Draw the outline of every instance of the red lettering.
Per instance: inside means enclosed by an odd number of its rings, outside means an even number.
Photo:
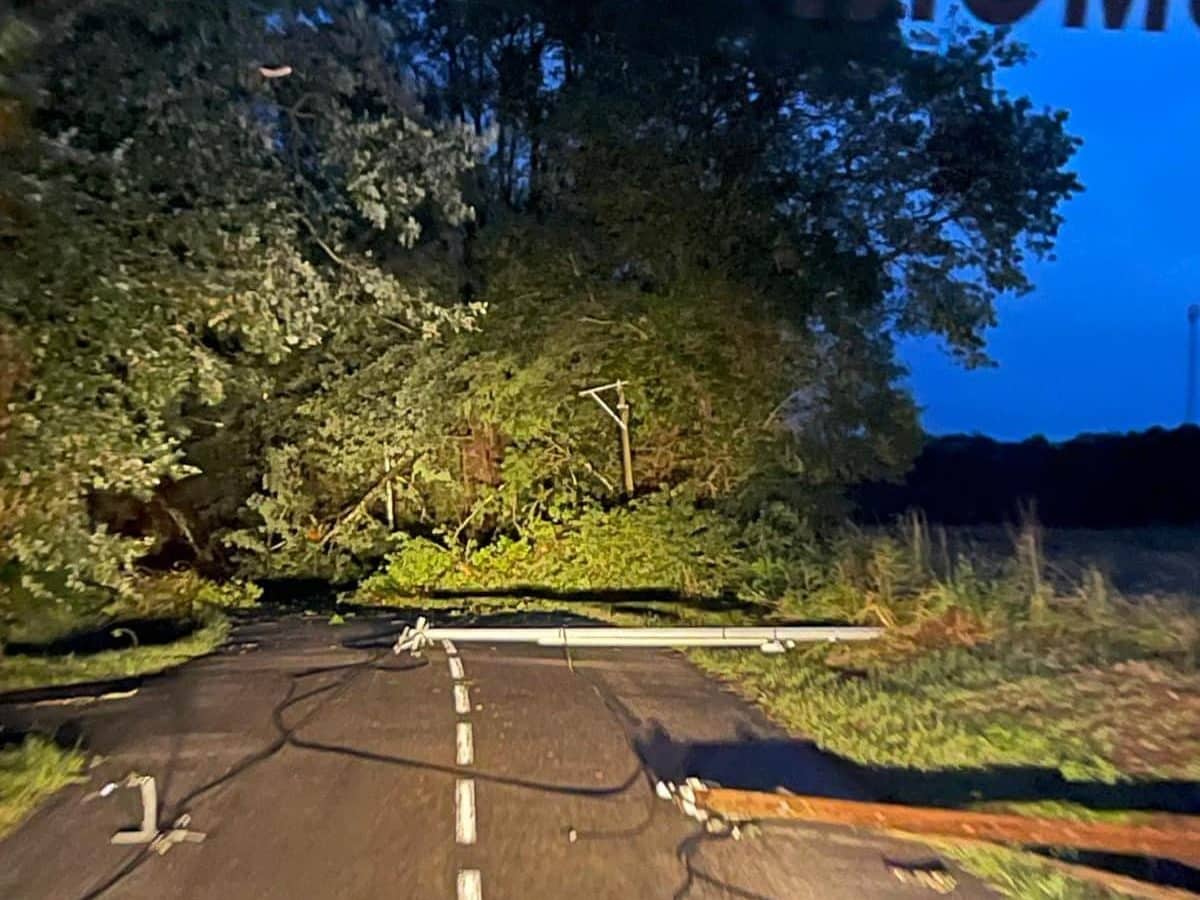
[[[1036,7],[1039,0],[966,0],[966,5],[969,11],[978,18],[988,24],[995,25],[1007,25],[1015,23],[1026,16]]]
[[[1105,28],[1115,30],[1124,29],[1134,0],[1102,0],[1104,23]],[[1160,32],[1165,29],[1166,19],[1166,0],[1148,0],[1144,26],[1147,31]],[[1065,26],[1079,28],[1085,26],[1087,0],[1068,0],[1065,18]],[[1200,25],[1200,0],[1192,0],[1192,14]]]

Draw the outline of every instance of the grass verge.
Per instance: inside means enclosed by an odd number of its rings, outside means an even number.
[[[1057,869],[1037,855],[999,846],[978,845],[969,847],[959,846],[945,846],[940,848],[946,855],[955,859],[969,872],[1009,897],[1019,900],[1110,900],[1124,896],[1102,887],[1085,882]]]
[[[202,626],[184,638],[167,644],[135,647],[84,655],[46,656],[0,656],[0,692],[113,679],[156,673],[211,651],[225,640],[229,631],[228,619],[218,614],[210,614]]]
[[[1015,650],[992,646],[985,648],[952,647],[891,659],[884,648],[818,648],[777,659],[754,653],[698,651],[691,656],[702,669],[731,683],[787,728],[811,737],[825,750],[865,765],[930,771],[1018,766],[1056,770],[1069,780],[1112,783],[1129,778],[1200,779],[1200,676],[1149,660],[1057,669]]]
[[[74,750],[65,750],[47,739],[31,735],[15,748],[0,750],[0,839],[12,830],[39,804],[55,792],[79,779],[84,771],[86,761],[82,753]]]

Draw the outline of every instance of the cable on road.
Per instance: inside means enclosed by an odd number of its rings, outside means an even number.
[[[383,652],[377,652],[353,663],[302,670],[288,675],[288,687],[284,697],[271,711],[271,720],[280,735],[265,747],[247,756],[222,775],[190,792],[174,804],[174,811],[165,818],[174,819],[187,812],[191,804],[276,754],[288,744],[295,731],[312,721],[327,703],[344,693],[361,674],[369,669],[384,671],[409,671],[419,669],[429,664],[428,659],[401,666],[380,666],[376,664]],[[96,900],[110,891],[136,870],[149,858],[150,850],[148,846],[138,850],[107,879],[81,896],[80,900]],[[286,711],[297,704],[323,694],[328,695],[289,728],[283,725],[282,717]],[[297,695],[296,691],[301,681],[314,676],[347,670],[348,675],[333,683],[321,686]]]
[[[217,778],[191,791],[173,805],[173,811],[167,818],[175,818],[189,811],[192,804],[289,746],[312,752],[340,755],[365,761],[458,777],[468,774],[478,781],[548,794],[570,796],[586,799],[606,799],[625,793],[637,783],[640,776],[650,774],[643,763],[619,784],[606,787],[563,785],[480,772],[476,769],[440,764],[368,751],[357,748],[304,740],[295,733],[311,722],[326,705],[347,690],[361,674],[369,670],[388,672],[408,672],[430,665],[428,658],[406,665],[377,665],[378,660],[384,655],[381,650],[355,662],[307,669],[288,674],[288,688],[284,697],[271,711],[271,720],[279,735],[264,748],[251,754]],[[149,858],[149,848],[142,848],[105,881],[81,896],[80,900],[96,900],[106,894],[134,872]],[[346,672],[342,679],[296,695],[297,686],[305,679],[333,672]],[[304,701],[320,695],[325,697],[290,727],[284,724],[283,717],[287,710]],[[362,649],[381,646],[367,643],[383,635],[373,635],[343,645]],[[648,825],[658,806],[654,803],[646,823],[629,830],[631,837]],[[602,839],[606,833],[584,832],[584,839]],[[624,732],[624,721],[606,701],[605,706],[613,712]],[[655,800],[652,790],[648,799]]]
[[[637,836],[649,827],[661,806],[654,791],[656,776],[637,749],[637,731],[645,724],[601,681],[584,674],[582,669],[571,666],[570,672],[588,683],[600,698],[622,732],[631,750],[638,758],[649,784],[649,812],[645,821],[632,828],[616,831],[576,832],[578,840],[622,839]],[[673,896],[673,900],[683,900],[697,881],[707,883],[740,900],[771,900],[766,897],[732,885],[696,867],[693,857],[699,848],[706,842],[730,839],[730,835],[710,833],[702,828],[685,839],[676,847],[676,856],[684,865],[686,876],[684,882]]]
[[[655,776],[637,751],[636,732],[642,723],[602,682],[585,674],[570,664],[569,669],[573,675],[587,683],[597,695],[621,732],[629,749],[638,760],[640,773],[645,777],[648,790],[646,796],[646,810],[644,819],[635,825],[620,829],[592,829],[582,830],[571,828],[571,841],[627,840],[641,835],[653,824],[661,806],[654,790]],[[565,648],[570,662],[569,648]]]
[[[738,887],[709,874],[695,865],[693,857],[705,842],[716,842],[731,839],[729,834],[713,834],[702,829],[681,841],[676,850],[676,856],[684,864],[686,872],[685,881],[672,896],[672,900],[684,900],[696,882],[702,882],[716,887],[728,895],[743,900],[771,900],[771,898]]]
[[[647,812],[643,821],[627,828],[612,830],[571,830],[576,841],[625,840],[639,836],[653,823],[660,806],[654,791],[655,775],[637,752],[636,731],[642,724],[606,686],[572,667],[573,674],[589,684],[612,717],[638,761],[638,767],[618,784],[599,788],[591,785],[563,785],[488,773],[479,770],[378,753],[353,747],[305,740],[296,733],[311,721],[332,701],[346,692],[363,673],[369,670],[388,672],[408,672],[429,666],[428,658],[404,665],[377,665],[385,647],[391,648],[391,640],[381,641],[387,631],[343,643],[346,648],[378,650],[356,662],[307,669],[288,674],[288,692],[269,714],[278,736],[262,749],[247,756],[228,771],[191,791],[173,805],[172,819],[188,812],[191,805],[288,747],[456,777],[468,774],[477,781],[545,794],[591,799],[607,799],[627,793],[643,777],[647,783]],[[727,884],[695,868],[690,858],[696,846],[713,836],[703,832],[685,839],[676,850],[687,871],[687,879],[674,898],[682,900],[697,879],[714,885],[744,900],[768,900]],[[80,900],[98,900],[136,871],[150,857],[149,846],[139,850],[102,883],[81,896]],[[323,699],[289,727],[282,720],[289,708],[320,695]],[[337,681],[296,694],[302,680],[335,672],[347,673]],[[397,629],[388,630],[394,638]]]
[[[288,742],[292,746],[314,752],[343,756],[364,761],[460,777],[468,776],[477,781],[541,793],[570,796],[586,799],[605,799],[624,793],[637,783],[642,773],[640,767],[619,784],[603,787],[587,785],[566,785],[542,782],[496,774],[482,773],[477,768],[433,763],[427,761],[373,752],[348,746],[309,741],[293,736]]]

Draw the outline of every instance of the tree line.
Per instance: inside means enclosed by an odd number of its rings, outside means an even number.
[[[888,520],[914,507],[923,510],[930,520],[948,525],[1007,524],[1018,521],[1024,509],[1033,508],[1042,523],[1059,527],[1109,528],[1200,524],[1200,427],[1186,426],[1171,430],[1159,428],[1125,434],[1086,434],[1058,444],[1037,437],[1018,443],[1000,442],[981,436],[956,435],[933,438],[924,446],[912,469],[900,483],[874,483],[854,489],[860,518],[866,521]]]

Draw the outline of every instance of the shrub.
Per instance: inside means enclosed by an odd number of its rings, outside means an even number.
[[[702,509],[685,499],[660,494],[614,510],[593,507],[566,523],[538,522],[516,536],[502,535],[480,546],[472,542],[458,549],[423,538],[406,538],[388,560],[383,576],[371,580],[366,589],[416,594],[433,590],[485,591],[534,586],[557,591],[657,590],[690,597],[736,594],[751,596],[755,570],[748,562],[743,530],[737,523],[714,510]]]

